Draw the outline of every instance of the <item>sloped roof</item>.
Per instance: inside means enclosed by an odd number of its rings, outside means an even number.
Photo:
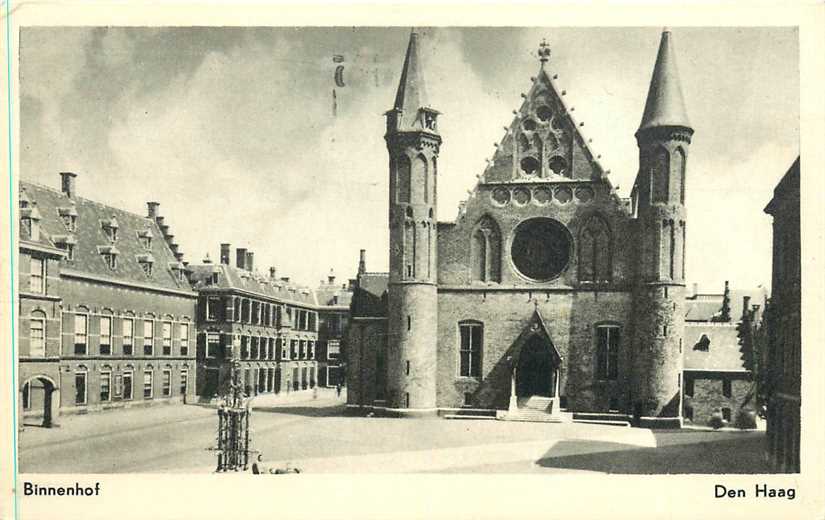
[[[411,33],[393,108],[402,112],[399,122],[399,128],[412,128],[416,125],[419,108],[428,108],[426,89],[423,76],[420,69],[420,60],[418,50],[418,34],[414,29]]]
[[[720,315],[721,311],[723,298],[723,294],[700,294],[695,299],[689,298],[685,302],[685,317],[686,321],[707,322]],[[760,287],[753,289],[730,289],[730,309],[731,321],[735,323],[740,321],[743,310],[744,296],[750,296],[750,305],[761,305],[757,317],[757,321],[764,310],[764,302],[768,294],[765,288]]]
[[[255,271],[249,271],[226,264],[215,264],[209,263],[189,266],[194,288],[198,290],[209,289],[238,290],[258,295],[264,298],[275,299],[289,303],[314,307],[318,305],[314,291],[304,287],[278,279],[270,278]],[[217,281],[213,278],[213,273],[218,273]]]
[[[354,293],[352,297],[351,313],[353,317],[387,317],[387,294],[389,278],[389,273],[362,273],[358,275]]]
[[[191,291],[191,287],[185,277],[177,277],[171,267],[180,265],[155,221],[146,217],[80,197],[70,198],[60,191],[28,181],[20,181],[20,189],[31,202],[35,203],[41,216],[41,238],[52,243],[56,237],[74,242],[74,259],[70,261],[65,259],[61,260],[61,269],[87,274],[100,278],[168,289]],[[117,267],[110,270],[101,253],[102,248],[115,246],[118,252]],[[103,223],[111,223],[113,218],[117,222],[118,236],[114,245],[105,233]],[[60,211],[76,213],[76,229],[73,233],[64,225]],[[154,260],[151,276],[146,274],[138,260],[138,255],[150,254]],[[149,249],[144,248],[138,238],[139,233],[149,229],[154,236]]]
[[[350,305],[352,298],[352,291],[343,286],[334,284],[323,284],[315,289],[317,304],[323,306],[343,306],[347,307]]]
[[[724,323],[710,324],[686,323],[685,327],[684,354],[684,368],[698,370],[745,370],[744,356],[740,349],[739,341],[735,324]],[[706,351],[696,347],[704,334],[710,341]]]
[[[662,34],[659,49],[650,84],[643,115],[640,125],[639,131],[651,128],[665,126],[680,126],[691,128],[687,115],[670,31],[666,28]]]

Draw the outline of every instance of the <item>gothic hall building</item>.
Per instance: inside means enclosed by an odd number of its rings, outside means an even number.
[[[354,289],[348,338],[348,404],[352,409],[413,416],[473,411],[503,418],[565,420],[570,413],[623,414],[642,427],[678,427],[682,425],[681,398],[685,304],[685,174],[692,134],[682,95],[671,34],[666,29],[661,39],[641,123],[635,134],[639,151],[638,174],[629,199],[621,199],[580,132],[549,67],[550,50],[544,43],[540,49],[540,68],[506,133],[454,222],[436,222],[439,155],[449,144],[438,131],[438,110],[428,104],[418,51],[418,34],[411,34],[394,105],[386,114],[386,142],[389,155],[389,273],[367,272],[363,255]]]

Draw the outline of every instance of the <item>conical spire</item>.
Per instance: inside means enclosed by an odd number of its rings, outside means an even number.
[[[412,29],[400,81],[397,92],[394,105],[394,109],[414,112],[419,108],[427,106],[427,101],[426,90],[420,70],[418,51],[418,34],[416,29]]]
[[[420,60],[418,50],[418,32],[414,29],[410,33],[410,38],[401,76],[393,108],[387,114],[395,114],[387,121],[395,131],[418,130],[425,130],[432,133],[437,133],[435,126],[435,116],[439,113],[429,107],[426,92],[423,76],[420,69]]]
[[[654,127],[669,126],[680,126],[691,128],[686,112],[671,36],[670,30],[665,28],[662,34],[656,62],[653,72],[646,103],[639,131]]]

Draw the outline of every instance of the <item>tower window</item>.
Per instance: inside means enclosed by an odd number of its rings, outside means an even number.
[[[460,339],[459,362],[459,376],[481,378],[481,362],[483,346],[483,324],[476,322],[464,322],[459,324]]]
[[[727,398],[730,398],[732,394],[732,381],[730,380],[724,380],[723,383],[723,396]]]
[[[598,378],[602,380],[616,380],[618,376],[618,359],[620,340],[620,328],[615,325],[603,325],[596,328],[597,348],[597,368]]]
[[[406,375],[409,375],[410,373],[410,362],[408,359],[406,362]]]
[[[407,329],[408,331],[411,330],[411,316],[409,315],[407,315]]]
[[[685,396],[689,397],[693,397],[694,395],[694,379],[690,378],[686,378],[685,381],[685,386],[684,390]]]

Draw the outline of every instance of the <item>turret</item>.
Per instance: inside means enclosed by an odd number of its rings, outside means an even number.
[[[638,202],[638,228],[639,236],[638,283],[634,298],[636,322],[634,328],[634,356],[631,392],[632,413],[643,426],[673,426],[681,424],[681,383],[684,328],[685,231],[686,215],[684,206],[686,163],[693,131],[688,120],[678,74],[670,30],[665,29],[662,34],[641,123],[636,135],[639,152],[639,170],[634,191]]]
[[[386,112],[386,142],[389,155],[389,215],[390,243],[388,309],[387,395],[390,407],[412,413],[435,410],[435,400],[437,299],[436,292],[436,187],[437,161],[441,140],[437,127],[438,112],[428,105],[425,86],[420,64],[417,32],[412,30],[393,108]]]

